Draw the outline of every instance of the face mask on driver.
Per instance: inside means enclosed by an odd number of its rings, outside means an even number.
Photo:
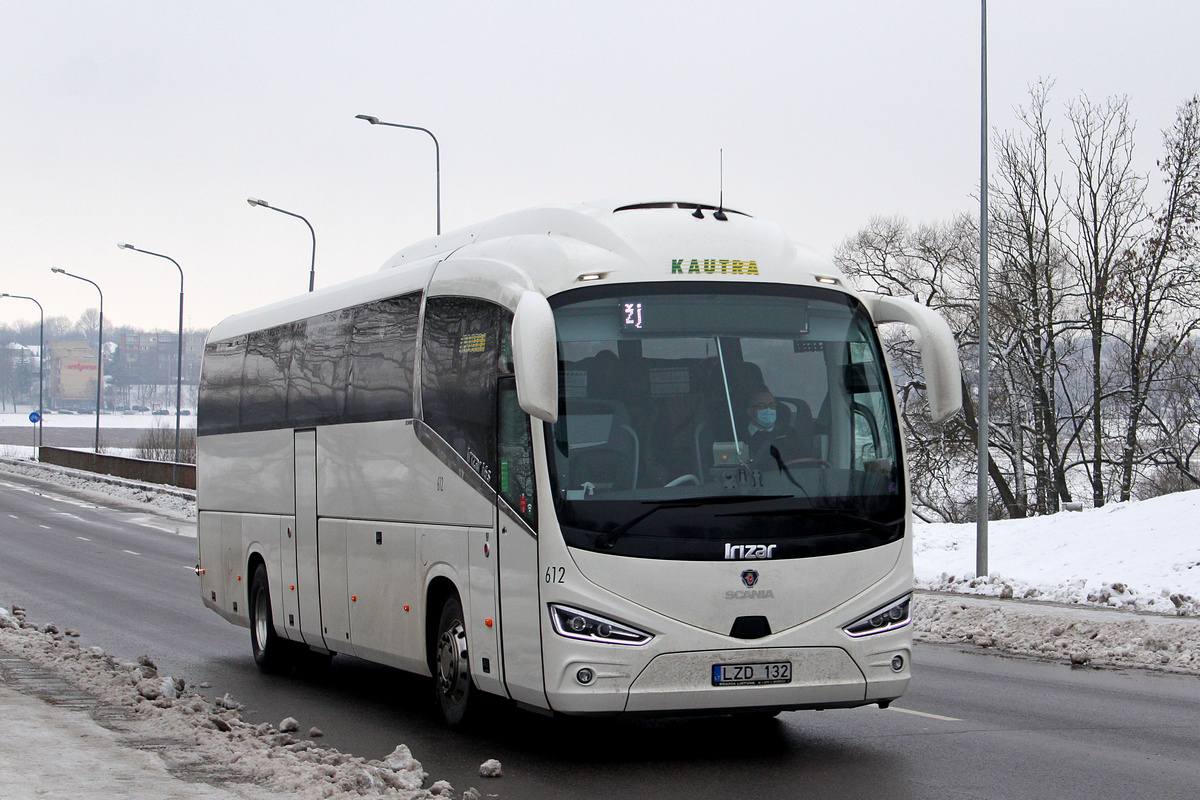
[[[757,410],[756,417],[756,424],[760,427],[766,429],[772,428],[777,419],[777,409],[773,408],[765,408]]]

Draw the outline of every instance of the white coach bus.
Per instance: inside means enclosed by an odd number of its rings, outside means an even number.
[[[349,654],[432,677],[447,722],[460,723],[478,692],[504,696],[530,709],[571,714],[734,712],[887,704],[904,693],[911,674],[912,519],[895,404],[875,325],[908,323],[920,346],[932,416],[944,420],[960,407],[959,363],[950,329],[938,315],[913,301],[855,293],[832,263],[791,243],[776,226],[733,211],[683,202],[535,208],[422,242],[398,253],[374,274],[228,318],[211,331],[204,356],[198,423],[199,580],[205,605],[250,631],[254,658],[265,671],[284,669],[307,651]]]

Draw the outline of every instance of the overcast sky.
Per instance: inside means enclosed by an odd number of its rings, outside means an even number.
[[[0,0],[0,292],[35,296],[50,314],[75,318],[98,299],[92,286],[49,272],[58,266],[94,280],[105,290],[105,322],[176,329],[179,274],[169,262],[116,248],[120,240],[174,257],[185,269],[187,326],[206,329],[227,315],[307,290],[311,238],[302,221],[245,203],[251,195],[307,217],[316,230],[317,287],[374,271],[392,253],[435,232],[434,143],[423,133],[367,125],[356,113],[430,128],[441,145],[443,231],[534,205],[608,198],[717,201],[719,149],[724,148],[726,205],[779,223],[790,236],[827,254],[877,213],[931,222],[977,207],[979,143],[979,3],[972,0],[791,0],[787,2],[400,2],[73,2]],[[1149,172],[1178,105],[1200,89],[1200,3],[1179,1],[994,0],[989,9],[989,106],[992,126],[1009,126],[1032,81],[1055,78],[1054,109],[1075,96],[1127,95],[1138,126],[1139,164]],[[0,298],[0,320],[36,319],[36,306]]]

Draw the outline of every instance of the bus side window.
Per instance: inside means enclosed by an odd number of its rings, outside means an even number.
[[[353,324],[354,309],[343,309],[303,320],[295,328],[297,337],[303,337],[303,346],[294,348],[290,364],[287,400],[287,415],[290,427],[307,427],[317,425],[338,423],[345,411],[345,400],[349,369],[349,347]]]
[[[365,304],[356,308],[350,348],[351,354],[350,383],[346,399],[345,421],[363,421],[408,418],[412,416],[413,377],[420,292]]]
[[[242,376],[240,430],[263,430],[280,428],[286,426],[286,401],[293,325],[285,325],[249,334],[245,361]]]
[[[239,428],[239,411],[243,365],[246,353],[247,336],[240,336],[230,340],[206,344],[199,394],[198,433],[204,435],[236,432]]]
[[[499,459],[498,492],[512,510],[533,529],[537,531],[537,514],[535,480],[529,417],[519,406],[514,379],[510,377],[500,378],[498,410],[498,455]]]
[[[495,480],[496,450],[496,395],[499,352],[500,307],[484,300],[458,297],[431,297],[426,302],[422,347],[422,415],[425,422],[459,453],[473,470],[491,484]]]

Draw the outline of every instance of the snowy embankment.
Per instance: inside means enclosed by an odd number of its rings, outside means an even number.
[[[479,800],[480,792],[472,788],[459,794],[444,780],[422,788],[428,776],[406,746],[400,744],[384,760],[369,760],[319,746],[313,740],[322,734],[312,727],[302,739],[297,721],[288,717],[275,726],[265,723],[253,726],[242,719],[241,706],[227,694],[212,702],[190,689],[183,679],[159,674],[152,660],[144,655],[135,662],[118,660],[97,647],[84,648],[72,640],[73,631],[60,632],[52,623],[38,626],[27,620],[23,609],[15,606],[11,612],[0,607],[0,648],[53,671],[113,707],[127,710],[132,717],[120,725],[127,738],[169,739],[174,745],[161,753],[168,769],[186,770],[200,764],[211,774],[219,774],[223,785],[241,797],[258,798],[283,796],[305,800],[370,797],[409,800],[461,797],[465,800]],[[489,761],[480,768],[495,771],[499,766]]]
[[[1090,605],[1184,616],[1200,616],[1200,491],[1189,491],[1137,502],[1109,504],[1102,508],[1017,520],[994,521],[988,524],[988,576],[976,577],[975,524],[917,524],[914,536],[914,557],[917,586],[928,590]]]

